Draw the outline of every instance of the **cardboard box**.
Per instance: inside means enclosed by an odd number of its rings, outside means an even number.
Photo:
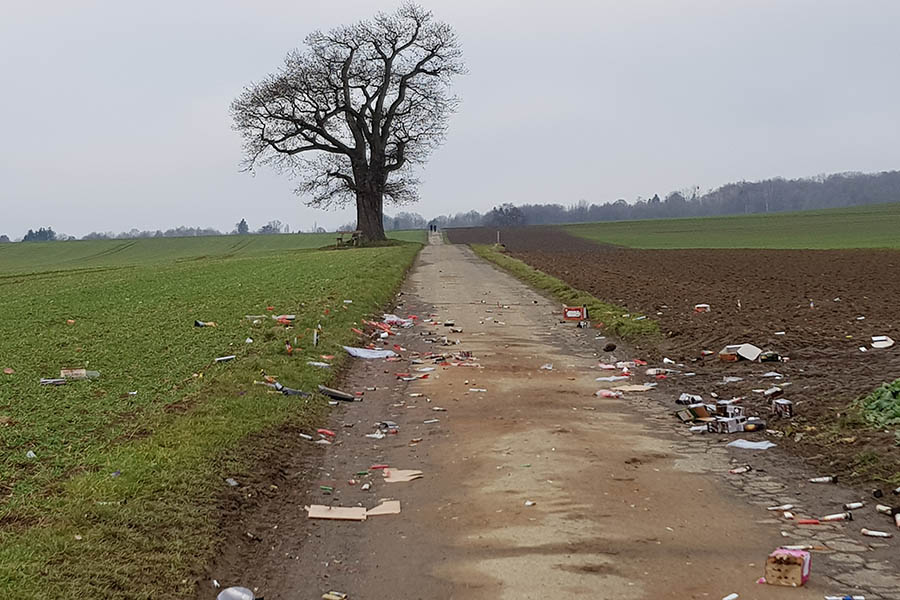
[[[773,401],[772,409],[774,413],[780,417],[785,418],[792,418],[794,414],[792,401],[784,398],[778,398]]]
[[[746,418],[742,416],[738,417],[719,417],[707,424],[707,430],[711,433],[733,433],[742,432]]]
[[[811,554],[806,551],[778,548],[767,557],[765,569],[765,579],[767,584],[797,587],[804,585],[809,579],[811,567]]]
[[[723,400],[716,403],[716,416],[721,417],[740,417],[745,416],[744,407],[736,404],[731,400]]]
[[[703,419],[712,417],[714,413],[714,409],[711,410],[708,406],[702,403],[692,404],[688,408],[695,419]]]

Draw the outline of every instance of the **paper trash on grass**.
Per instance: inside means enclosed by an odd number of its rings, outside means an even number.
[[[731,447],[740,449],[755,450],[765,450],[777,446],[773,442],[767,441],[754,442],[743,439],[737,439],[727,444],[727,447]]]
[[[383,471],[384,482],[389,483],[409,482],[423,477],[423,472],[418,470],[385,468]]]
[[[353,357],[365,359],[379,359],[397,356],[395,352],[391,350],[378,350],[362,348],[359,348],[344,346],[345,351]]]

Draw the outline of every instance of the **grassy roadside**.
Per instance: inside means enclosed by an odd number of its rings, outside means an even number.
[[[0,282],[0,368],[13,368],[14,374],[0,373],[0,448],[0,590],[10,596],[41,599],[68,597],[126,598],[189,597],[194,591],[192,575],[208,562],[216,543],[216,495],[234,470],[247,466],[230,453],[247,437],[287,423],[310,426],[328,410],[324,399],[269,394],[266,387],[252,385],[262,370],[277,375],[285,385],[308,390],[328,381],[347,359],[340,346],[353,340],[349,327],[389,303],[421,246],[409,244],[344,252],[299,251],[243,257],[205,259],[94,271],[78,270],[8,278]],[[60,368],[77,366],[99,370],[102,377],[58,387],[38,385],[38,378],[57,375]],[[266,317],[256,326],[244,314],[267,314],[266,307],[298,316],[290,331]],[[306,366],[323,354],[335,356],[330,370]],[[291,357],[284,352],[284,340],[298,337],[297,349]],[[311,347],[311,330],[322,323],[321,345]],[[193,328],[194,318],[218,322],[217,328]],[[235,360],[219,364],[214,357],[235,354]]]
[[[519,260],[509,256],[490,245],[471,244],[471,248],[477,255],[497,265],[524,282],[538,289],[546,291],[559,301],[570,306],[587,306],[592,319],[603,323],[603,330],[626,340],[644,339],[659,336],[658,322],[650,318],[635,320],[624,308],[604,302],[585,292],[571,287],[563,281],[536,269]]]

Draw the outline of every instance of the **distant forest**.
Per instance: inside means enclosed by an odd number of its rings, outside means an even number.
[[[632,203],[622,199],[602,204],[589,204],[584,201],[569,207],[557,204],[500,205],[483,214],[473,211],[438,217],[432,221],[443,227],[505,226],[551,224],[730,215],[811,210],[893,202],[900,202],[900,170],[873,174],[845,173],[789,180],[777,178],[756,182],[731,183],[701,194],[697,189],[670,192],[663,199],[656,195],[648,199],[639,198]]]
[[[731,183],[701,194],[698,188],[672,192],[661,198],[656,193],[649,199],[638,198],[632,202],[620,199],[602,204],[590,204],[585,201],[569,206],[558,204],[501,204],[482,214],[477,211],[438,216],[430,221],[418,213],[400,212],[393,216],[384,215],[385,230],[424,229],[431,222],[442,228],[455,227],[536,225],[666,218],[712,216],[810,210],[892,202],[900,202],[900,170],[872,174],[845,173],[789,180],[777,178],[754,182]],[[81,239],[118,239],[156,237],[180,237],[222,235],[221,231],[211,228],[180,227],[164,231],[140,231],[136,229],[118,234],[94,232]],[[289,233],[289,229],[279,221],[271,221],[252,233],[243,219],[230,234],[272,234]],[[47,241],[76,239],[43,227],[35,231],[30,229],[23,241]],[[347,223],[338,230],[354,230],[356,223]],[[0,243],[11,241],[6,235],[0,235]]]

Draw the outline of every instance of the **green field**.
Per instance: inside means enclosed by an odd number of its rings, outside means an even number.
[[[247,235],[240,236],[231,235],[200,237],[131,239],[125,240],[96,240],[61,242],[39,242],[0,244],[0,276],[5,273],[131,265],[139,265],[171,261],[202,259],[218,259],[323,247],[335,244],[337,235],[333,233],[315,234]],[[426,230],[388,231],[389,238],[398,240],[425,243],[427,237]]]
[[[253,384],[263,369],[288,386],[309,390],[328,380],[346,359],[339,346],[354,339],[349,327],[388,303],[420,246],[412,244],[335,251],[303,250],[302,246],[333,242],[333,236],[264,236],[31,244],[11,244],[0,250],[0,493],[0,594],[24,598],[112,598],[187,597],[193,594],[193,575],[208,561],[216,543],[216,496],[227,486],[222,480],[247,468],[237,451],[248,436],[288,423],[310,425],[328,409],[324,399],[269,394],[267,388]],[[66,366],[100,371],[100,377],[57,387],[38,384],[41,377],[57,377]],[[290,330],[265,317],[257,326],[244,315],[265,315],[269,306],[278,312],[298,315]],[[306,365],[324,354],[336,355],[331,371]],[[284,351],[284,340],[296,338],[298,348],[291,357]],[[312,347],[311,331],[322,324],[321,345]],[[217,328],[194,328],[194,319],[218,322]],[[216,364],[214,358],[235,353],[234,361]]]
[[[708,248],[838,249],[843,248],[900,248],[900,203],[803,212],[679,219],[666,219],[579,224],[562,226],[569,233],[600,243],[648,249]]]

